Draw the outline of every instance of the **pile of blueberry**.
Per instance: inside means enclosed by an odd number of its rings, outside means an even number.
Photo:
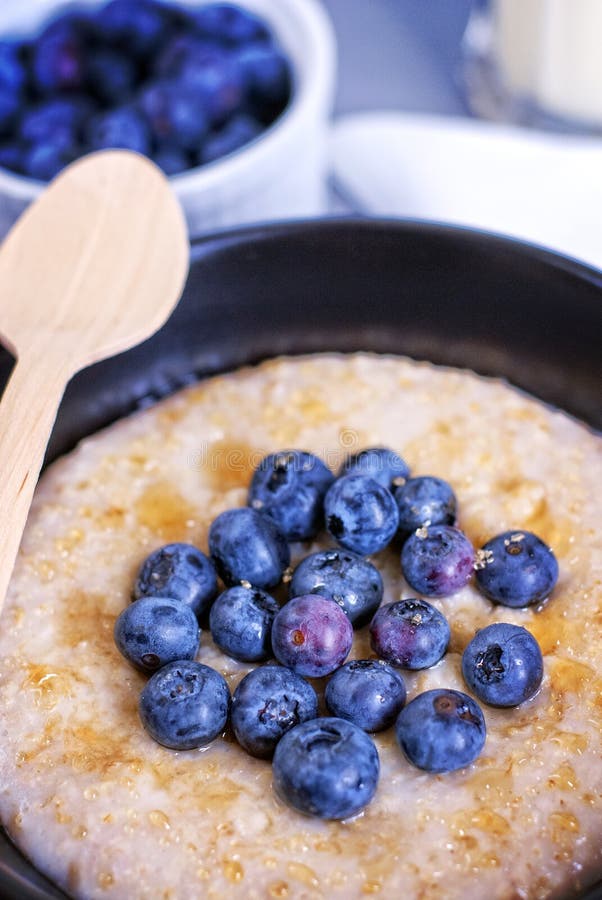
[[[143,564],[135,584],[135,600],[117,619],[114,638],[122,654],[139,669],[152,674],[140,697],[141,722],[156,741],[177,751],[203,746],[222,733],[229,721],[238,743],[252,756],[273,760],[273,783],[278,796],[300,812],[325,818],[346,818],[360,811],[373,797],[379,776],[379,755],[369,734],[394,726],[399,745],[410,763],[430,772],[447,772],[469,765],[485,745],[485,716],[472,696],[450,689],[427,690],[406,703],[406,688],[399,669],[418,670],[435,665],[446,653],[451,632],[446,618],[424,598],[413,597],[382,605],[383,583],[377,567],[366,558],[396,540],[401,544],[401,569],[408,584],[423,597],[445,597],[463,588],[475,572],[478,588],[495,603],[518,608],[546,600],[556,583],[559,568],[552,552],[534,533],[503,532],[475,553],[467,537],[455,526],[456,498],[449,484],[435,477],[411,477],[406,463],[390,449],[373,447],[347,459],[337,479],[318,457],[298,449],[270,454],[258,466],[251,482],[247,507],[227,510],[214,519],[209,532],[210,559],[192,545],[172,544],[156,550]],[[535,695],[543,679],[543,659],[535,638],[523,627],[500,622],[479,630],[463,652],[462,669],[467,686],[480,701],[498,707],[515,706]],[[194,660],[201,644],[199,621],[208,622],[214,643],[227,655],[242,662],[263,663],[243,677],[231,699],[225,679],[215,670]],[[324,525],[339,546],[308,555],[291,572],[289,542],[312,540]],[[347,661],[355,629],[368,625],[375,658]],[[328,677],[324,698],[329,717],[319,717],[316,690],[306,679]],[[268,590],[288,583],[289,600],[281,606]],[[218,575],[227,588],[218,596]]]
[[[33,39],[0,40],[0,166],[42,181],[52,178],[66,165],[86,152],[108,148],[125,148],[150,156],[169,176],[230,154],[255,138],[283,112],[290,100],[292,81],[289,62],[268,26],[250,11],[226,2],[185,7],[169,0],[115,0],[101,5],[69,8],[53,20]]]

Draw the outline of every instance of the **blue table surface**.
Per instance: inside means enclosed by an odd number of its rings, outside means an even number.
[[[338,89],[335,114],[368,109],[396,109],[454,115],[468,115],[459,76],[462,36],[471,6],[471,0],[322,0],[332,19],[337,36],[339,51]]]

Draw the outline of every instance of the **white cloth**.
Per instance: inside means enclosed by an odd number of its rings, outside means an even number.
[[[478,120],[387,112],[372,112],[344,116],[334,125],[331,145],[333,174],[339,190],[361,212],[385,216],[397,216],[465,225],[517,237],[561,252],[602,269],[602,140],[560,135],[482,122]]]

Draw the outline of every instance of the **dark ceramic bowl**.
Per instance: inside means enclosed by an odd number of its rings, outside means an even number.
[[[499,376],[588,423],[593,428],[602,429],[602,353],[602,274],[577,263],[532,246],[468,230],[412,223],[345,220],[262,227],[228,233],[195,244],[191,272],[184,297],[169,322],[157,335],[136,349],[86,370],[73,381],[64,397],[49,450],[49,460],[70,449],[82,437],[194,379],[278,354],[328,350],[365,350],[398,353]],[[0,837],[0,897],[18,900],[39,900],[64,896],[39,875],[5,839]],[[9,355],[0,352],[0,384],[6,380],[12,364]],[[590,900],[602,896],[600,884],[585,895]]]

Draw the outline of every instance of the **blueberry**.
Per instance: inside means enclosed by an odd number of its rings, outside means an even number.
[[[34,43],[32,57],[32,74],[35,85],[41,93],[47,94],[68,90],[77,90],[83,86],[85,79],[86,71],[85,50],[82,42],[76,34],[70,30],[58,30],[49,34],[43,35]]]
[[[0,135],[9,134],[11,131],[18,117],[21,102],[18,94],[9,89],[5,89],[0,83]]]
[[[4,40],[0,40],[0,94],[4,95],[8,93],[18,97],[25,88],[27,81],[27,73],[21,57],[20,45],[17,41]]]
[[[210,3],[197,10],[194,15],[194,24],[198,32],[204,36],[234,45],[243,44],[258,40],[266,40],[270,37],[267,29],[260,19],[247,10],[230,3]]]
[[[290,551],[285,539],[276,524],[268,517],[248,508],[227,510],[217,517],[212,524],[209,531],[209,545],[210,553],[220,576],[228,586],[245,580],[255,587],[268,588],[275,586],[280,580],[284,571],[290,563]]]
[[[151,144],[148,126],[142,115],[132,107],[125,106],[116,108],[104,113],[97,114],[90,122],[88,128],[88,138],[91,149],[96,150],[111,148],[122,148],[148,155]]]
[[[421,528],[410,536],[405,543],[401,555],[401,563],[403,575],[410,586],[419,593],[431,597],[443,597],[453,594],[466,585],[472,574],[474,566],[474,550],[468,538],[458,529],[452,526],[439,525]]]
[[[28,143],[51,143],[57,140],[63,140],[77,143],[86,119],[93,113],[94,105],[85,97],[79,95],[74,97],[59,97],[40,103],[25,110],[21,119],[19,127],[19,138]]]
[[[167,597],[153,596],[139,599],[123,610],[116,620],[114,631],[115,642],[122,655],[138,668],[147,672],[152,672],[174,660],[194,659],[198,651],[200,642],[200,630],[195,616],[190,608],[178,601]]]
[[[380,731],[392,725],[405,703],[406,689],[402,677],[386,663],[380,660],[355,660],[345,664],[334,673],[328,682],[325,692],[325,699],[328,710],[333,715],[352,722],[365,731],[372,732]]]
[[[343,719],[326,717],[304,722],[286,733],[276,747],[273,762],[273,782],[276,793],[284,802],[304,814],[327,819],[344,819],[359,813],[372,799],[376,790],[380,767],[378,753],[372,739],[357,726]]]
[[[444,616],[434,607],[426,601],[418,599],[404,599],[384,605],[377,611],[370,626],[371,647],[378,656],[395,666],[410,669],[423,669],[434,665],[445,655],[450,639],[450,627]]]
[[[408,465],[396,452],[384,447],[376,447],[365,449],[355,454],[348,456],[341,466],[340,476],[353,474],[367,476],[375,480],[384,487],[392,490],[396,479],[406,479],[410,472]]]
[[[136,57],[147,57],[156,51],[165,40],[169,32],[170,20],[167,9],[161,5],[150,0],[113,0],[99,9],[97,16],[97,25],[102,37],[107,44],[119,46]]]
[[[14,143],[5,143],[0,145],[0,168],[8,169],[19,174],[23,169],[23,152],[20,146]]]
[[[211,134],[206,140],[201,151],[200,158],[203,163],[210,163],[227,155],[234,152],[247,144],[261,132],[262,128],[256,120],[247,115],[239,115],[234,117],[220,130]]]
[[[477,758],[484,746],[486,735],[485,720],[478,704],[463,692],[447,689],[435,689],[419,694],[399,714],[395,727],[398,742],[407,759],[418,768],[433,772],[447,772],[466,767]]]
[[[53,179],[63,168],[76,159],[79,154],[79,148],[71,144],[68,140],[55,138],[52,143],[42,143],[35,145],[25,152],[23,160],[23,169],[26,175],[37,180],[46,181]]]
[[[306,677],[321,677],[329,674],[341,665],[349,654],[353,640],[353,628],[348,618],[339,606],[331,599],[314,594],[293,598],[281,609],[275,618],[272,628],[272,647],[275,656],[281,664]]]
[[[190,168],[191,166],[188,154],[183,150],[175,146],[165,145],[157,149],[153,155],[153,160],[163,171],[168,176],[176,175]]]
[[[382,601],[383,591],[383,583],[379,571],[368,561],[356,553],[340,549],[329,549],[312,554],[303,559],[294,571],[290,585],[290,597],[315,593],[335,600],[347,615],[355,628],[361,627],[370,620]]]
[[[490,599],[499,604],[514,608],[518,608],[543,601],[549,596],[557,581],[559,572],[557,561],[551,549],[536,535],[527,531],[507,531],[495,537],[485,544],[477,554],[476,577],[478,587]]]
[[[456,517],[456,498],[452,488],[447,482],[441,479],[429,476],[410,478],[403,484],[394,488],[393,493],[399,509],[399,529],[402,534],[409,534],[424,525],[453,525]]]
[[[225,680],[221,674],[207,666],[194,661],[178,660],[168,664],[151,676],[140,696],[139,712],[142,723],[153,739],[166,747],[177,750],[193,749],[207,744],[224,731],[228,718],[230,705],[230,694]]]
[[[198,150],[209,129],[209,123],[202,93],[180,82],[174,81],[159,81],[150,84],[141,91],[139,101],[140,107],[149,125],[154,138],[157,142],[173,143],[185,150]]]
[[[237,660],[253,662],[267,660],[271,655],[271,633],[273,620],[279,609],[277,602],[266,592],[253,587],[233,586],[220,595],[212,606],[210,614],[210,627],[213,640],[222,651]]]
[[[361,475],[347,475],[336,480],[327,493],[324,504],[327,529],[335,540],[346,549],[365,555],[375,553],[385,548],[396,533],[398,525],[398,509],[393,497],[389,490],[370,477]]]
[[[267,104],[269,106],[283,107],[288,102],[291,91],[291,75],[288,61],[285,55],[277,48],[261,44],[257,44],[243,48],[237,55],[237,62],[250,95],[257,105]]]
[[[206,555],[192,545],[183,543],[172,543],[164,546],[152,552],[143,563],[138,573],[134,588],[134,597],[149,596],[166,596],[187,604],[199,619],[208,612],[218,592],[217,576],[213,565]]]
[[[184,32],[177,34],[166,43],[153,65],[153,72],[160,78],[179,78],[185,65],[194,63],[197,67],[219,64],[229,57],[229,51],[211,41],[200,38],[196,35]]]
[[[323,503],[326,492],[334,480],[334,476],[324,463],[313,454],[299,450],[286,450],[268,455],[260,462],[253,475],[248,496],[249,506],[270,516],[278,525],[288,541],[307,540],[314,538],[323,524]]]
[[[103,103],[109,105],[121,104],[131,96],[137,77],[137,72],[134,63],[123,54],[107,49],[100,49],[89,56],[88,63],[88,85],[92,93]]]
[[[235,690],[232,702],[231,722],[237,740],[248,753],[259,758],[271,758],[278,742],[285,733],[302,722],[316,718],[318,714],[318,700],[314,690],[309,683],[289,669],[274,664],[256,668],[246,675]]]
[[[239,69],[231,63],[228,58],[218,59],[212,63],[201,59],[193,58],[183,65],[177,82],[178,90],[189,92],[202,106],[211,124],[219,127],[241,108],[245,97],[243,80]]]
[[[532,697],[540,687],[543,677],[543,659],[539,645],[529,631],[513,624],[496,623],[479,630],[465,649],[462,660],[463,676],[468,686],[480,700],[491,705],[501,707],[515,706]]]

